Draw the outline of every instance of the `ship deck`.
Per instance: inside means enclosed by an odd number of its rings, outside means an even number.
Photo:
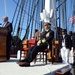
[[[31,62],[31,66],[29,67],[20,67],[16,62],[19,60],[16,58],[11,58],[11,59],[5,62],[0,62],[0,75],[55,75],[56,71],[60,70],[61,69],[66,68],[70,69],[72,67],[68,64],[56,63],[54,62],[53,64],[50,62],[49,61],[47,65],[46,66],[44,62],[43,64],[42,60],[41,62],[36,62],[34,65],[34,62]]]

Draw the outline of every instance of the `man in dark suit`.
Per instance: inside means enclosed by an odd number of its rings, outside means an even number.
[[[28,50],[28,55],[27,53],[26,59],[23,60],[19,62],[16,62],[20,65],[18,66],[30,66],[30,62],[32,62],[34,58],[35,58],[38,53],[38,52],[42,51],[48,47],[49,44],[49,48],[51,51],[52,45],[52,41],[54,37],[54,31],[53,31],[50,29],[51,25],[50,23],[46,22],[44,25],[44,27],[45,31],[41,33],[40,38],[40,40],[36,43],[38,44],[34,46]]]
[[[11,24],[8,20],[8,17],[6,16],[4,16],[3,19],[4,24],[3,25],[4,28],[7,28],[8,33],[7,34],[7,60],[11,59],[10,58],[10,54],[11,46],[11,41],[12,35],[11,37],[12,27],[12,22]]]
[[[59,41],[60,45],[60,49],[62,61],[64,63],[69,63],[69,51],[71,48],[70,43],[71,37],[70,39],[68,34],[67,36],[66,30],[63,29],[62,32],[62,36],[61,34],[59,38],[61,39]]]

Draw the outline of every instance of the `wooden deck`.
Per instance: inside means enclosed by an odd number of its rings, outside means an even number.
[[[45,63],[41,62],[36,62],[36,64],[33,63],[35,62],[32,62],[30,67],[21,67],[17,64],[15,63],[19,60],[16,58],[11,58],[9,61],[5,62],[0,62],[0,75],[55,75],[56,71],[57,71],[61,69],[66,68],[71,69],[71,66],[68,64],[57,63],[51,64],[53,63],[49,62],[48,63],[46,66]]]

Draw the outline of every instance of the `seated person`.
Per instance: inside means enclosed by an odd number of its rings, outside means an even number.
[[[50,29],[51,25],[50,23],[46,22],[44,25],[44,27],[45,31],[41,33],[43,34],[40,35],[40,39],[35,46],[31,47],[28,51],[28,53],[25,59],[18,62],[16,63],[20,65],[18,66],[30,66],[30,62],[34,61],[32,60],[35,59],[35,58],[38,53],[39,52],[40,52],[47,48],[49,44],[49,50],[51,50],[52,46],[52,41],[54,37],[54,31],[53,31]]]

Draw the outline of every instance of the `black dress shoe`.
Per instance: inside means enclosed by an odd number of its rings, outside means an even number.
[[[21,62],[25,62],[25,59],[21,60],[19,61]]]
[[[74,66],[75,66],[75,62],[71,65]]]
[[[27,60],[25,59],[23,60],[19,60],[21,61],[15,62],[18,64],[22,62],[27,62]]]
[[[28,62],[22,62],[18,65],[22,67],[29,67],[30,65],[30,63]]]

